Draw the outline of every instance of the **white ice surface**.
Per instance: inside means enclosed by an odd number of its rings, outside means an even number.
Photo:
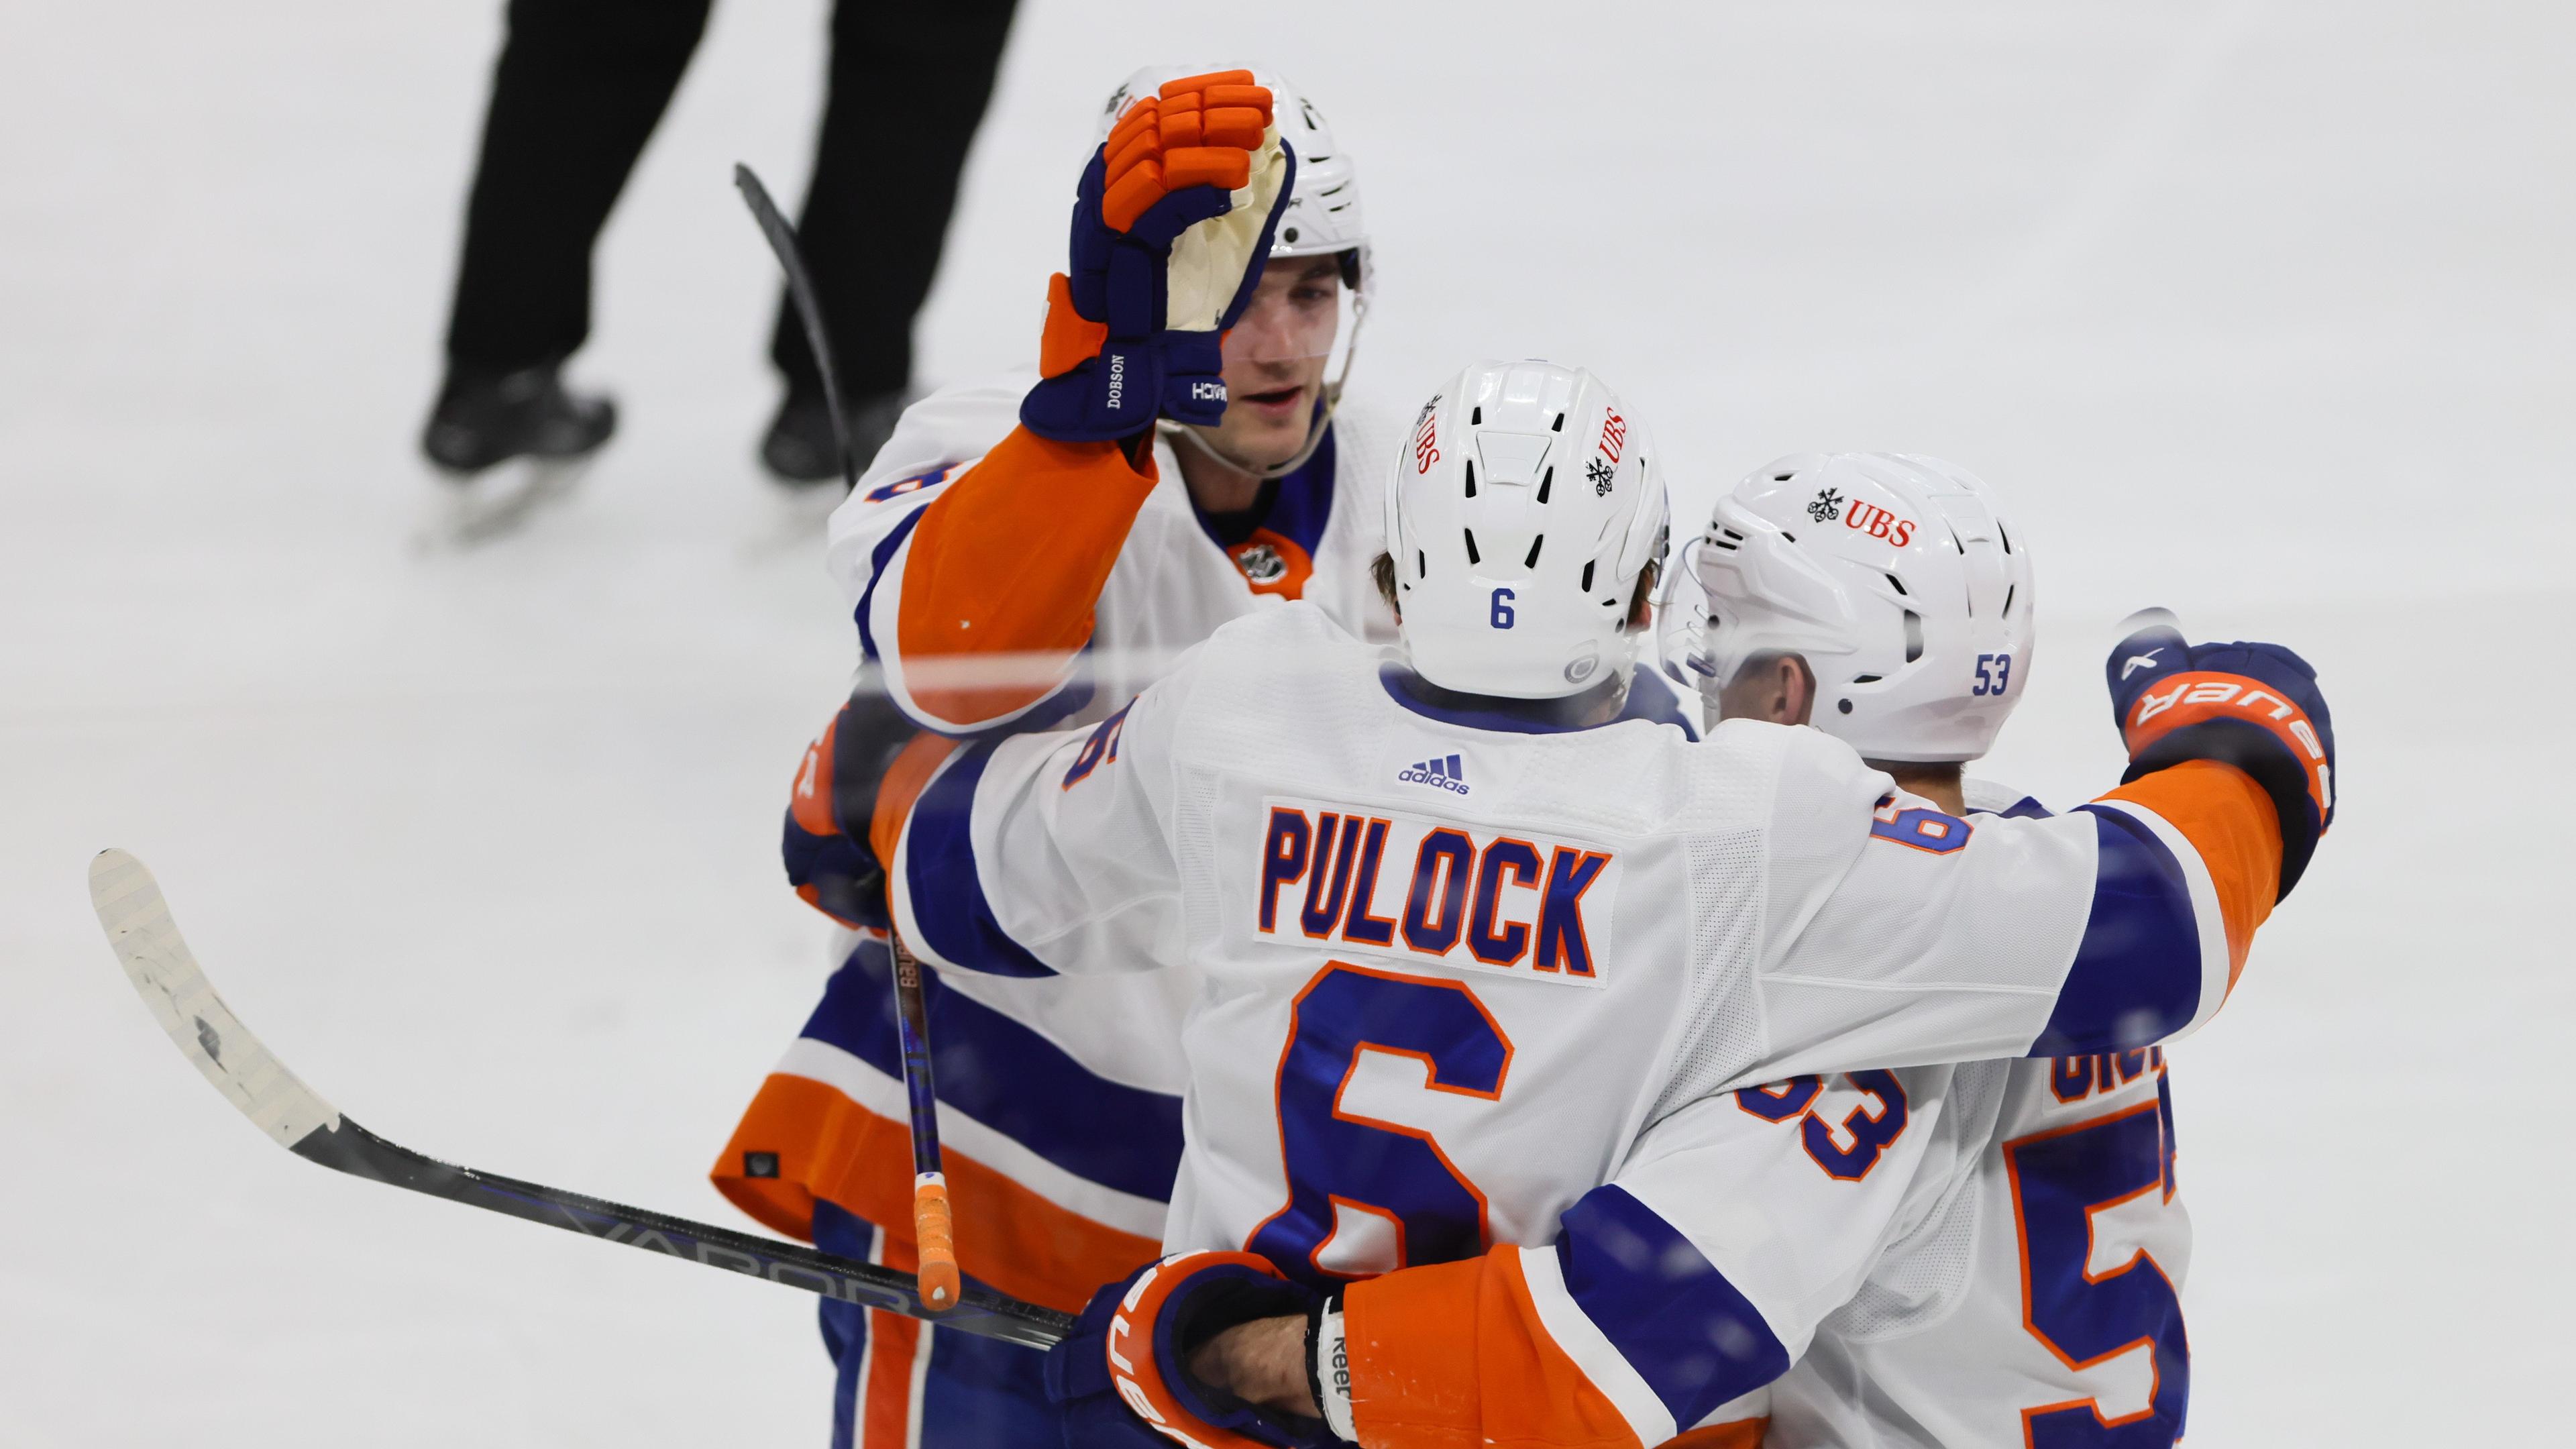
[[[321,1173],[265,1144],[165,1043],[103,944],[82,884],[90,852],[121,844],[153,864],[211,977],[274,1049],[354,1117],[435,1154],[692,1214],[727,1212],[700,1176],[818,985],[823,926],[778,885],[776,822],[797,750],[837,697],[853,640],[817,565],[817,530],[763,490],[748,455],[767,414],[771,267],[726,182],[740,157],[795,194],[817,82],[818,4],[727,5],[604,243],[596,338],[577,371],[620,394],[625,427],[580,494],[521,535],[468,554],[412,549],[432,489],[415,461],[499,4],[20,0],[0,28],[0,1141],[0,1445],[819,1445],[828,1381],[803,1298]],[[1905,447],[1966,461],[2002,489],[2040,554],[2047,647],[1993,772],[2065,799],[2101,787],[2117,762],[2095,669],[2110,620],[2152,601],[2204,632],[2284,638],[2321,666],[2340,720],[2350,813],[2264,941],[2229,1012],[2175,1054],[2184,1182],[2200,1231],[2191,1286],[2195,1445],[2541,1443],[2563,1434],[2570,1159],[2551,1145],[2569,1041],[2568,838],[2550,782],[2569,744],[2576,409],[2576,11],[2542,3],[1473,4],[1027,3],[920,341],[930,380],[1026,357],[1082,139],[1101,94],[1138,61],[1258,56],[1301,79],[1360,160],[1382,269],[1360,384],[1400,409],[1476,354],[1543,353],[1600,369],[1656,427],[1690,510],[1767,456],[1807,447]]]

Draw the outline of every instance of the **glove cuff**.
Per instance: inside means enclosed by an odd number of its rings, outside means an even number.
[[[1352,1405],[1350,1367],[1340,1291],[1336,1289],[1330,1297],[1317,1303],[1309,1315],[1307,1363],[1310,1389],[1320,1409],[1329,1434],[1342,1442],[1356,1444],[1357,1436]]]

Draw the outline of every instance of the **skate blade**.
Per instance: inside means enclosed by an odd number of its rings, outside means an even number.
[[[571,497],[598,457],[595,452],[570,459],[519,458],[496,466],[465,480],[438,477],[430,516],[415,539],[422,552],[468,550],[520,533],[538,513]]]

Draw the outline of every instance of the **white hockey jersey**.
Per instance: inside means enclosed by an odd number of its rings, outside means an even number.
[[[830,523],[825,566],[852,608],[867,656],[879,664],[892,697],[924,728],[952,734],[1100,716],[1124,703],[1224,622],[1301,598],[1312,602],[1353,632],[1379,640],[1393,637],[1394,620],[1369,575],[1382,543],[1382,489],[1395,440],[1357,406],[1339,410],[1315,458],[1280,482],[1270,513],[1248,538],[1227,545],[1213,537],[1183,482],[1172,439],[1155,440],[1153,479],[1124,531],[1109,539],[1116,558],[1096,596],[1059,601],[1091,624],[1079,658],[1013,660],[1051,678],[1023,689],[1033,697],[990,711],[960,709],[956,690],[914,689],[922,639],[905,631],[903,611],[922,513],[1013,432],[1021,399],[1038,377],[1033,371],[944,388],[907,409],[893,434]],[[1032,538],[1080,527],[1091,499],[1039,498],[1024,516],[998,521]],[[988,576],[941,580],[935,588],[1032,592],[1038,582],[1005,567]],[[924,590],[911,596],[919,618],[932,607]],[[955,643],[942,631],[927,642],[943,654]]]
[[[1033,372],[947,388],[914,404],[831,522],[826,566],[852,609],[867,662],[919,726],[958,733],[1036,727],[1051,719],[1095,719],[1126,700],[1222,623],[1305,600],[1364,638],[1390,638],[1394,623],[1369,576],[1382,524],[1382,477],[1394,444],[1357,406],[1340,410],[1314,458],[1278,483],[1272,508],[1251,536],[1223,544],[1191,501],[1169,440],[1156,441],[1151,469],[1139,474],[1109,449],[1057,450],[1013,431]],[[959,976],[930,983],[931,1040],[962,1263],[969,1273],[1030,1301],[1075,1310],[1094,1287],[1153,1256],[1181,1149],[1179,1021],[1199,987],[1187,968],[1094,981]],[[842,935],[826,996],[764,1084],[712,1173],[721,1191],[769,1227],[803,1237],[817,1196],[878,1225],[908,1224],[910,1192],[904,1084],[890,1007],[890,963],[882,933]],[[916,691],[904,644],[907,600],[915,623],[971,617],[989,634],[997,611],[1022,633],[1001,643],[1018,694],[993,710],[989,690]],[[833,752],[821,741],[799,780],[799,809],[830,799],[816,774]],[[1680,718],[1659,679],[1634,702]],[[916,556],[925,527],[947,551],[925,566]]]
[[[2001,1112],[1987,1139],[1967,1154],[1928,1212],[1905,1208],[1896,1234],[1852,1300],[1824,1320],[1807,1355],[1774,1389],[1767,1449],[1966,1449],[1993,1444],[2171,1446],[2183,1435],[2190,1362],[2179,1297],[2188,1267],[2192,1233],[2175,1185],[2173,1120],[2163,1048],[2149,1048],[1962,1068],[2003,1072]],[[2047,814],[2020,793],[1972,780],[1965,791],[1971,816]]]
[[[1774,1376],[1859,1277],[1810,1260],[1801,1243],[1876,1243],[1866,1232],[1787,1233],[1734,1186],[1749,1086],[1831,1074],[1866,1099],[1870,1072],[1908,1064],[2125,1049],[2195,1027],[2221,1004],[2255,916],[2220,904],[2271,895],[2270,802],[2232,769],[2187,766],[2156,774],[2063,819],[1963,821],[1907,797],[1819,732],[1736,721],[1694,746],[1681,730],[1635,721],[1569,731],[1426,704],[1377,650],[1311,608],[1287,608],[1230,624],[1155,687],[1090,730],[935,746],[878,804],[898,929],[933,965],[1033,977],[1196,968],[1204,983],[1184,1028],[1186,1149],[1165,1245],[1247,1248],[1316,1283],[1346,1282],[1355,1414],[1367,1442],[1403,1443],[1414,1425],[1531,1442],[1660,1442]],[[1882,1097],[1820,1125],[1823,1158],[1857,1175],[1929,1141]],[[1777,1153],[1809,1151],[1804,1126],[1765,1137]]]

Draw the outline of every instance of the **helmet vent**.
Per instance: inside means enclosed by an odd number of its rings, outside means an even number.
[[[1417,549],[1417,578],[1427,578],[1427,555],[1423,550]]]
[[[1999,518],[1995,520],[1998,533],[2001,539],[2004,551],[2009,556],[2013,551],[2013,546],[2010,539],[2008,530]]]
[[[1780,482],[1787,482],[1793,480],[1794,473],[1781,473],[1774,475],[1773,481]]]
[[[2007,616],[2009,615],[2017,588],[2017,585],[2008,586],[2007,595],[2002,608],[2002,613]]]
[[[1900,596],[1908,596],[1909,592],[1901,579],[1891,572],[1884,575]]]
[[[1865,674],[1851,678],[1849,682],[1856,685],[1881,682],[1882,676],[1874,674]],[[1847,701],[1845,712],[1848,712]]]
[[[1465,545],[1470,565],[1476,565],[1480,563],[1480,554],[1471,530],[1461,530],[1464,535]]]
[[[1548,502],[1553,475],[1553,466],[1551,465],[1545,471],[1536,495],[1536,502],[1543,505]]]
[[[1587,560],[1583,568],[1580,578],[1579,586],[1581,590],[1588,593],[1592,586],[1596,561]],[[1533,549],[1533,558],[1536,556]]]
[[[1924,647],[1924,638],[1921,616],[1910,609],[1904,613],[1904,624],[1906,640],[1906,663],[1911,664],[1921,657]]]
[[[1544,541],[1544,534],[1535,537],[1524,562],[1524,567],[1536,567]]]
[[[1471,417],[1470,422],[1471,426],[1481,426],[1481,407],[1477,406],[1471,410]]]
[[[1729,551],[1739,551],[1742,536],[1731,530],[1713,530],[1704,540],[1709,546]]]
[[[1565,415],[1560,411],[1555,417],[1551,425],[1551,432],[1561,433]]]
[[[1464,496],[1471,499],[1477,496],[1474,459],[1470,458],[1466,461],[1465,472],[1465,492]]]

